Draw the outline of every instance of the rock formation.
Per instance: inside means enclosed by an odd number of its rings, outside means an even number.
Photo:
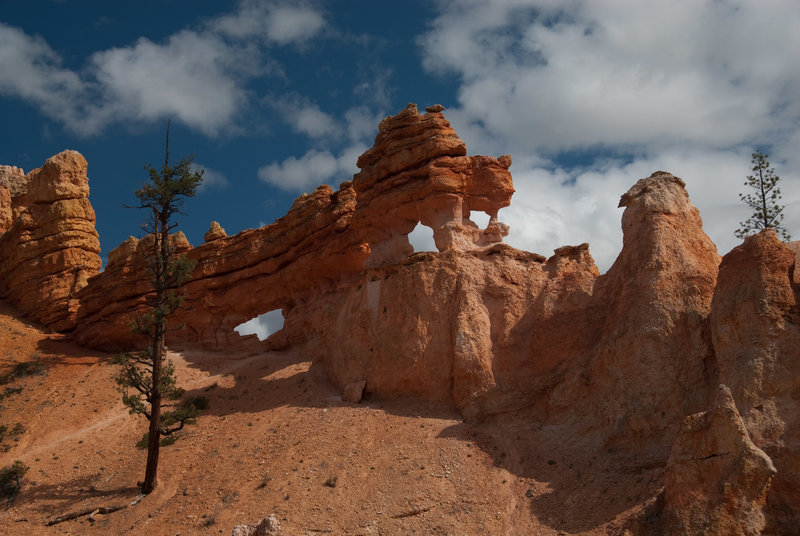
[[[353,221],[353,227],[358,236],[370,244],[371,254],[366,265],[377,266],[400,261],[414,251],[406,237],[418,223],[432,228],[435,242],[440,253],[451,249],[465,250],[500,242],[508,232],[507,227],[497,221],[498,210],[508,205],[514,191],[510,173],[511,157],[466,157],[466,147],[441,113],[433,112],[420,116],[415,105],[410,104],[403,112],[382,121],[373,147],[359,157],[357,164],[362,170],[354,176],[353,184],[358,197],[358,205]],[[469,218],[472,210],[484,211],[491,217],[487,229],[481,230]]]
[[[774,231],[769,229],[748,238],[723,258],[712,305],[711,324],[720,382],[729,386],[754,444],[766,452],[774,462],[777,472],[767,498],[768,523],[766,533],[790,534],[800,525],[800,429],[800,285],[798,281],[798,241],[788,245],[781,242]]]
[[[624,247],[609,272],[601,276],[585,244],[560,247],[548,259],[501,243],[509,228],[498,221],[498,211],[509,204],[513,191],[510,157],[467,156],[465,146],[436,106],[421,114],[413,105],[381,122],[374,146],[357,159],[361,171],[335,191],[326,185],[298,198],[288,213],[270,225],[229,236],[213,221],[203,243],[194,248],[180,232],[172,237],[175,248],[197,262],[191,277],[182,287],[185,308],[173,316],[187,328],[171,334],[170,342],[192,341],[220,349],[240,339],[233,328],[258,315],[280,308],[285,318],[284,328],[267,339],[265,348],[298,347],[325,370],[350,403],[365,397],[413,396],[454,405],[466,418],[477,420],[511,417],[566,433],[571,447],[620,452],[632,468],[667,467],[662,530],[727,533],[790,533],[800,522],[800,301],[799,243],[782,244],[771,230],[755,235],[721,259],[680,179],[662,171],[640,180],[621,198]],[[109,253],[106,271],[97,274],[100,265],[84,159],[69,150],[48,160],[43,168],[25,175],[19,169],[0,166],[0,297],[8,297],[22,312],[59,330],[73,330],[77,342],[90,347],[119,351],[139,344],[127,326],[146,306],[150,290],[144,255],[153,240],[131,238]],[[418,223],[432,228],[438,252],[414,253],[407,236]],[[473,210],[489,214],[489,224],[482,230],[469,218]]]
[[[349,276],[359,272],[370,250],[347,229],[355,207],[355,194],[350,184],[346,183],[335,193],[327,186],[320,186],[312,194],[299,197],[287,215],[268,226],[227,237],[217,237],[193,249],[182,234],[175,238],[178,250],[197,262],[191,278],[180,290],[185,293],[184,307],[172,318],[176,323],[183,322],[187,328],[172,334],[172,341],[195,341],[214,347],[220,347],[239,337],[233,328],[258,315],[276,309],[283,309],[285,314],[299,303],[313,299],[314,294],[334,287]],[[110,350],[119,350],[136,344],[136,339],[126,327],[144,307],[149,284],[139,241],[131,238],[110,253],[107,269],[92,279],[91,284],[78,295],[82,305],[75,335],[80,344]]]
[[[42,167],[23,176],[21,170],[5,166],[0,171],[0,231],[4,231],[0,236],[0,298],[7,299],[28,316],[56,330],[69,330],[73,328],[79,304],[76,294],[101,267],[99,240],[94,226],[95,215],[88,198],[89,194],[86,160],[76,151],[65,151],[47,160]]]
[[[204,241],[207,242],[227,237],[227,233],[225,231],[218,222],[212,220],[209,230],[205,233],[204,237]]]
[[[620,199],[619,207],[626,207],[622,217],[623,250],[608,272],[598,280],[594,298],[602,319],[595,329],[598,337],[591,342],[591,358],[583,370],[585,387],[578,385],[559,395],[561,401],[583,398],[595,415],[590,420],[620,439],[619,445],[640,445],[648,438],[673,437],[684,416],[708,407],[709,384],[714,362],[706,321],[710,310],[720,258],[713,243],[704,232],[699,212],[690,202],[682,180],[665,172],[656,172],[648,178],[640,180]],[[653,455],[663,457],[668,454],[669,442],[662,451]]]
[[[752,442],[728,388],[720,384],[714,403],[709,410],[686,418],[672,450],[666,472],[665,503],[665,533],[670,535],[701,536],[757,536],[764,529],[765,521],[763,510],[770,481],[777,471],[770,458]]]

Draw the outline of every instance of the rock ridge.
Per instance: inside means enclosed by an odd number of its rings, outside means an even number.
[[[623,248],[608,273],[600,274],[586,244],[562,246],[546,257],[501,243],[509,228],[497,218],[514,193],[510,157],[471,156],[437,106],[422,115],[413,104],[380,123],[374,146],[358,158],[360,171],[336,190],[324,185],[297,198],[286,215],[269,225],[229,236],[218,222],[212,222],[202,244],[193,247],[181,232],[172,237],[175,248],[197,262],[191,277],[182,287],[186,308],[173,317],[187,328],[172,334],[169,343],[193,342],[220,349],[242,340],[233,328],[257,315],[280,309],[285,319],[283,328],[266,339],[264,349],[297,348],[324,369],[347,401],[410,396],[455,407],[466,420],[506,420],[555,431],[567,448],[616,453],[631,471],[644,467],[657,468],[665,487],[654,507],[659,532],[727,534],[791,533],[800,523],[800,308],[800,242],[783,244],[770,229],[751,237],[721,258],[688,195],[683,180],[661,170],[637,182],[620,199]],[[29,316],[57,330],[70,331],[82,346],[118,351],[140,343],[126,328],[146,304],[150,290],[142,252],[152,240],[131,237],[109,253],[107,268],[101,273],[84,158],[67,150],[26,175],[19,168],[0,166],[0,294]],[[432,228],[438,252],[414,253],[407,236],[419,224]],[[489,214],[489,224],[482,230],[469,217],[474,210]]]

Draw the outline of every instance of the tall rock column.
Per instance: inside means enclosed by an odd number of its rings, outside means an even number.
[[[23,183],[17,179],[11,193],[12,223],[0,237],[0,298],[6,298],[25,315],[57,331],[73,330],[78,307],[77,292],[85,286],[89,277],[99,272],[101,266],[99,238],[95,228],[95,215],[88,198],[89,192],[86,160],[77,151],[65,151],[48,159],[42,167],[27,174]]]
[[[15,218],[14,207],[12,201],[13,198],[24,192],[26,180],[22,169],[14,166],[0,165],[0,235],[6,232],[11,226]]]
[[[691,203],[682,180],[668,173],[658,172],[639,181],[620,199],[620,207],[626,207],[622,217],[623,249],[608,273],[599,280],[595,295],[597,303],[604,304],[605,319],[589,365],[590,403],[604,429],[609,431],[613,445],[638,448],[643,454],[645,444],[654,448],[652,455],[663,460],[684,417],[708,407],[708,388],[713,371],[713,353],[708,334],[707,322],[720,258],[713,243],[703,231],[699,212]]]
[[[777,472],[767,497],[767,534],[791,534],[800,526],[800,433],[800,282],[797,259],[800,243],[785,244],[778,239],[774,230],[769,229],[748,238],[725,256],[720,267],[718,284],[713,299],[711,318],[712,337],[719,367],[719,381],[729,386],[753,442],[767,453],[775,464]]]

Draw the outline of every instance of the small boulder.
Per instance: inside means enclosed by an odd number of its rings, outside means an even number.
[[[362,399],[366,383],[365,379],[348,383],[345,387],[342,396],[342,401],[353,403],[358,403]]]
[[[235,526],[232,533],[232,536],[281,536],[280,524],[273,514],[269,515],[256,524],[242,525]]]

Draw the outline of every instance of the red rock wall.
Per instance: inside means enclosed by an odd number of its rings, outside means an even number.
[[[7,299],[26,315],[56,330],[69,330],[74,328],[79,303],[76,297],[78,290],[85,286],[89,277],[99,272],[101,266],[99,240],[94,226],[95,215],[88,198],[89,192],[86,160],[76,151],[65,151],[47,160],[42,168],[33,171],[23,178],[20,170],[6,168],[6,188],[0,187],[0,191],[10,192],[10,196],[0,193],[0,230],[5,229],[0,238],[0,298]]]
[[[747,533],[749,529],[788,534],[800,524],[800,382],[800,243],[782,244],[770,230],[749,238],[721,260],[679,178],[660,171],[640,181],[621,197],[624,248],[608,273],[600,276],[586,245],[560,247],[549,259],[501,244],[509,229],[496,218],[513,194],[509,157],[466,156],[466,148],[439,111],[420,115],[412,106],[382,122],[373,148],[359,158],[360,172],[334,192],[327,185],[297,199],[287,215],[268,226],[230,236],[214,221],[202,245],[193,248],[181,233],[173,236],[176,248],[198,262],[190,280],[182,288],[186,308],[174,316],[187,327],[173,334],[171,341],[195,341],[219,349],[239,339],[232,328],[257,315],[280,307],[286,319],[284,329],[271,336],[264,347],[300,346],[354,402],[364,393],[375,397],[412,396],[454,404],[467,418],[484,419],[509,415],[556,429],[572,446],[624,453],[630,467],[665,467],[663,533]],[[149,241],[131,238],[110,253],[106,270],[101,274],[84,159],[67,150],[26,176],[16,168],[0,167],[0,293],[27,314],[57,329],[68,330],[85,346],[115,350],[138,345],[127,326],[145,306],[150,289],[143,253]],[[407,236],[418,222],[432,227],[439,252],[413,254]],[[474,209],[490,214],[488,229],[480,229],[468,218]],[[726,445],[739,450],[731,460],[716,451]],[[735,525],[740,513],[753,523]]]
[[[711,315],[711,325],[719,372],[719,383],[729,386],[753,443],[769,455],[777,470],[767,497],[767,526],[764,534],[791,534],[800,526],[800,432],[800,283],[797,279],[799,242],[787,244],[780,241],[773,230],[766,230],[748,238],[724,257],[720,267],[719,280],[714,296]]]
[[[287,215],[270,225],[228,237],[218,229],[208,235],[209,241],[193,249],[182,234],[175,237],[178,250],[197,262],[191,278],[180,290],[185,295],[184,308],[174,315],[174,323],[185,323],[185,329],[171,334],[171,342],[192,341],[219,348],[239,338],[233,328],[249,319],[274,309],[289,311],[299,302],[316,293],[331,289],[359,272],[369,251],[348,229],[355,206],[355,194],[350,184],[346,183],[335,193],[327,186],[321,186],[311,194],[298,198]],[[135,345],[137,340],[126,327],[144,307],[149,285],[140,240],[131,238],[109,254],[107,270],[93,278],[79,296],[82,304],[75,336],[82,345],[117,351]]]

